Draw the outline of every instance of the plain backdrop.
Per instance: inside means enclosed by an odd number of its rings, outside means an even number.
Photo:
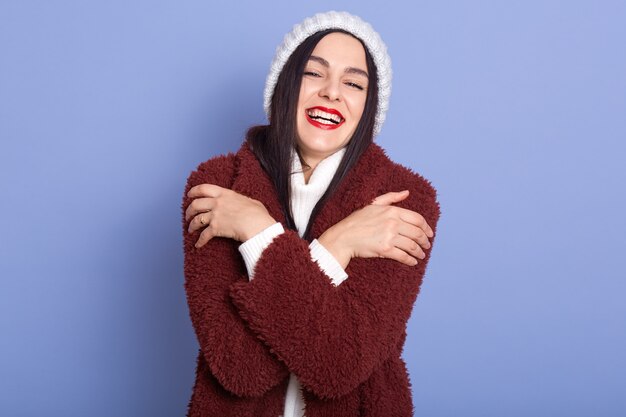
[[[190,323],[183,286],[181,200],[187,176],[202,160],[240,148],[247,127],[264,122],[262,90],[275,48],[294,24],[319,11],[347,10],[371,22],[387,44],[393,63],[393,91],[387,120],[377,141],[392,159],[427,177],[437,189],[442,212],[432,257],[410,321],[404,354],[409,370],[417,416],[626,416],[626,317],[624,259],[625,242],[626,38],[626,3],[622,1],[533,1],[291,2],[127,1],[0,1],[0,416],[183,416],[191,394],[198,345]]]

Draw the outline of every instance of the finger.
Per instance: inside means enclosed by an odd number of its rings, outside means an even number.
[[[398,192],[389,192],[381,195],[377,197],[373,200],[373,204],[382,205],[387,205],[395,203],[404,200],[409,194],[409,190],[405,190]]]
[[[421,228],[428,237],[432,238],[434,235],[432,228],[428,224],[425,219],[420,213],[404,208],[398,207],[400,211],[400,218],[404,221],[414,225]]]
[[[185,215],[185,220],[187,221],[198,214],[203,212],[207,212],[213,210],[215,205],[216,200],[213,198],[195,198],[189,205],[186,210]]]
[[[188,232],[192,233],[200,229],[208,226],[211,222],[213,216],[213,212],[207,212],[205,213],[201,213],[193,218],[189,225]]]
[[[195,245],[196,248],[199,248],[203,246],[211,240],[215,235],[213,229],[210,227],[206,227],[202,232],[198,240]]]
[[[381,257],[394,260],[410,266],[414,266],[418,263],[417,259],[410,255],[405,251],[398,248],[392,245],[386,250],[383,250],[380,254]]]
[[[374,199],[371,204],[378,205],[387,205],[395,203],[404,200],[409,194],[409,190],[405,190],[400,192],[390,192],[379,196]]]
[[[418,245],[425,250],[430,248],[431,244],[425,232],[420,228],[416,226],[409,223],[404,222],[400,222],[398,229],[398,233],[414,242]]]
[[[405,236],[401,235],[397,235],[393,240],[394,246],[410,255],[416,258],[423,259],[427,256],[424,251],[417,242]]]
[[[213,184],[206,183],[200,184],[195,186],[191,188],[187,194],[187,196],[191,198],[204,197],[217,197],[223,192],[224,188]]]

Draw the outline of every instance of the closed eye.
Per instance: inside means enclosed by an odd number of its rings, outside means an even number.
[[[346,82],[346,86],[347,85],[351,87],[357,88],[358,90],[362,90],[364,89],[363,86],[360,85],[356,83],[350,82]]]
[[[321,75],[315,72],[311,71],[306,71],[305,70],[304,75],[308,75],[318,77],[322,76]]]

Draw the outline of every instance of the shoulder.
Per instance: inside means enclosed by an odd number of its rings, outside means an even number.
[[[429,220],[429,224],[436,222],[440,215],[440,205],[438,201],[438,193],[433,183],[422,175],[411,168],[403,165],[390,159],[383,148],[374,143],[374,151],[380,155],[382,173],[385,177],[384,184],[384,192],[409,190],[409,196],[403,201],[396,205],[417,211]]]
[[[231,187],[236,167],[236,154],[231,152],[228,153],[216,155],[205,161],[200,163],[189,175],[187,182],[187,188],[190,188],[196,185],[204,183],[210,183],[218,185],[222,187]]]
[[[380,166],[380,171],[386,177],[385,185],[394,189],[393,191],[401,191],[401,189],[395,190],[394,188],[405,187],[411,191],[415,191],[425,196],[429,196],[433,198],[437,197],[437,191],[432,182],[411,168],[394,161],[387,155],[386,150],[376,143],[372,143],[372,153],[376,155],[377,164]]]

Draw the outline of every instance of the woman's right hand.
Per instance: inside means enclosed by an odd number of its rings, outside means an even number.
[[[368,205],[354,212],[324,232],[317,240],[337,259],[345,270],[351,258],[358,257],[364,258],[379,257],[393,259],[411,266],[418,264],[417,258],[422,259],[426,256],[423,249],[428,249],[431,245],[428,238],[434,235],[432,230],[422,215],[414,211],[391,205],[407,198],[409,194],[408,189],[401,192],[390,192],[379,196]]]

